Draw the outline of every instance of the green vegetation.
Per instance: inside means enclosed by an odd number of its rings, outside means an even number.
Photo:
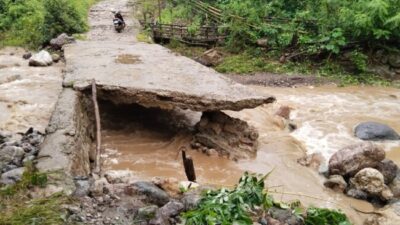
[[[51,39],[62,33],[72,34],[85,32],[88,28],[87,23],[87,16],[89,7],[96,0],[1,0],[0,5],[0,47],[9,45],[14,46],[23,46],[31,48],[35,48],[47,42]]]
[[[301,207],[298,201],[293,204],[286,204],[274,201],[265,189],[264,183],[267,176],[261,176],[245,173],[240,180],[238,184],[232,191],[224,188],[214,191],[207,191],[196,209],[184,213],[183,216],[186,225],[195,225],[214,224],[229,225],[233,224],[250,225],[261,216],[266,214],[271,207],[275,207],[292,210],[295,215],[304,221],[306,225],[352,225],[345,215],[339,211],[327,209],[315,208],[309,208],[305,216]]]
[[[305,225],[323,225],[327,224],[332,225],[351,225],[346,216],[342,213],[338,211],[326,209],[316,208],[312,207],[307,210],[307,217],[305,221]]]
[[[287,1],[275,0],[166,0],[162,1],[163,10],[159,13],[159,7],[156,0],[147,0],[144,19],[148,21],[166,23],[184,24],[188,26],[191,33],[195,33],[201,25],[218,26],[220,33],[228,35],[222,47],[228,56],[216,69],[221,72],[228,73],[242,73],[269,72],[300,73],[328,77],[338,80],[343,84],[372,84],[387,85],[393,77],[386,72],[381,71],[379,76],[373,75],[377,70],[371,69],[371,65],[385,65],[388,71],[391,67],[380,60],[382,55],[376,52],[383,51],[383,55],[393,54],[400,54],[400,0],[363,0],[357,1],[343,0],[301,1],[291,0]]]
[[[62,205],[70,201],[66,196],[61,193],[56,193],[49,197],[32,199],[29,195],[29,190],[33,188],[42,188],[46,186],[47,180],[47,175],[43,173],[39,173],[31,166],[27,165],[27,169],[24,173],[21,181],[14,185],[2,187],[0,189],[0,225],[22,225],[33,224],[50,225],[63,224],[61,209]]]

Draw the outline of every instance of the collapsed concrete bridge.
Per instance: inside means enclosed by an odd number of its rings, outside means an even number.
[[[159,45],[142,43],[132,41],[135,32],[129,33],[136,22],[132,20],[128,21],[128,31],[118,36],[110,25],[110,14],[106,8],[109,1],[104,1],[92,9],[91,18],[92,28],[88,35],[89,39],[65,46],[64,51],[66,62],[66,71],[63,83],[64,88],[61,94],[47,130],[47,137],[43,143],[39,158],[38,169],[49,171],[62,170],[68,175],[77,176],[88,176],[90,172],[90,161],[93,157],[92,144],[94,137],[94,114],[92,104],[90,100],[92,79],[96,81],[99,99],[111,101],[115,104],[136,104],[146,107],[155,107],[165,110],[188,110],[198,112],[218,112],[222,110],[232,110],[237,111],[247,108],[252,108],[275,101],[275,97],[260,95],[250,88],[234,82],[213,70],[185,57],[178,55]],[[250,129],[246,134],[234,141],[238,147],[242,144],[256,141],[258,136]],[[237,121],[230,121],[227,125],[214,130],[212,135],[218,135],[224,132],[236,133],[231,129]],[[207,140],[206,135],[202,135],[202,139],[209,144],[217,141]],[[252,145],[250,152],[254,153],[256,145]],[[242,124],[236,129],[244,129]]]

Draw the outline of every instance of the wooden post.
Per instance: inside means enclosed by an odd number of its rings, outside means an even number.
[[[185,171],[185,173],[189,181],[194,182],[196,182],[196,177],[194,165],[193,160],[189,155],[187,158],[186,153],[186,148],[183,147],[181,151],[182,151],[182,155],[183,163]]]
[[[97,100],[97,93],[96,82],[94,78],[92,81],[92,98],[94,106],[95,115],[96,125],[96,153],[95,170],[94,172],[99,174],[100,176],[101,170],[101,128],[100,117],[99,108]]]

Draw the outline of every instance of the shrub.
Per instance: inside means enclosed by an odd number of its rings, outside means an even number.
[[[47,42],[52,38],[64,32],[70,34],[81,33],[87,30],[87,13],[90,6],[95,0],[2,0],[0,4],[0,30],[2,34],[0,37],[0,46],[8,45],[19,46],[24,46],[34,48]]]

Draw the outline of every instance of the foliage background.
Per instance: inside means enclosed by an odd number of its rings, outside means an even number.
[[[52,38],[64,32],[69,34],[80,33],[87,30],[87,16],[89,7],[97,0],[0,0],[0,47],[8,45],[15,46],[23,46],[31,48],[35,48],[47,42]]]

